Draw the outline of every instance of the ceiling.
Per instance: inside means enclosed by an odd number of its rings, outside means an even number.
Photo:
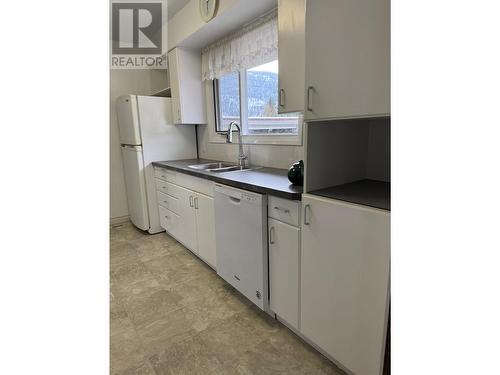
[[[232,2],[232,6],[227,8],[223,13],[217,15],[214,21],[205,24],[186,38],[176,45],[195,49],[200,49],[238,30],[245,24],[255,19],[278,5],[278,0],[239,0]]]
[[[168,14],[168,18],[169,20],[180,10],[191,0],[167,0]]]

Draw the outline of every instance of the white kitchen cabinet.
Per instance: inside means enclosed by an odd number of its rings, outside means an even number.
[[[280,318],[285,320],[290,325],[296,329],[299,329],[299,255],[300,229],[272,218],[268,218],[269,263],[270,303],[271,310],[275,312]]]
[[[170,233],[173,237],[178,237],[180,233],[180,216],[175,213],[160,205],[159,207],[159,214],[160,226]]]
[[[196,213],[196,221],[198,245],[198,255],[215,269],[216,266],[216,255],[215,232],[215,225],[214,202],[214,198],[196,192],[194,204]]]
[[[301,240],[301,314],[300,332],[336,361],[356,375],[378,375],[382,373],[387,323],[389,299],[390,235],[390,213],[385,211],[304,194],[303,201]]]
[[[279,73],[278,74],[279,82],[278,103],[279,101],[278,113],[298,112],[304,110],[305,62],[305,0],[278,0],[278,43],[279,47],[278,52]]]
[[[171,196],[160,191],[157,191],[157,201],[160,206],[162,206],[170,211],[177,213],[179,212],[179,202],[178,198],[175,198]]]
[[[157,195],[160,214],[160,225],[171,235],[215,269],[216,265],[215,221],[214,208],[213,189],[213,182],[181,173],[172,171],[157,167],[155,171]]]
[[[299,226],[300,205],[300,201],[281,198],[273,196],[269,196],[268,201],[268,217],[272,218],[291,225],[297,227]]]
[[[178,240],[195,252],[197,252],[197,239],[196,218],[196,214],[194,208],[194,203],[195,193],[192,191],[179,186],[177,187],[179,192],[178,201],[178,206],[180,221],[180,228]]]
[[[387,116],[390,112],[390,0],[316,0],[307,2],[306,11],[306,20],[305,105],[304,120],[313,120],[358,117]]]
[[[169,52],[167,56],[168,60],[168,67],[171,89],[171,98],[173,118],[175,124],[206,124],[205,103],[203,93],[204,93],[201,78],[201,53],[199,52],[177,47]]]

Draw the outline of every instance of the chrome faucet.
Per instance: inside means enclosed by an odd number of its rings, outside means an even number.
[[[241,134],[241,129],[237,122],[233,121],[229,123],[226,138],[226,142],[229,143],[233,143],[232,136],[232,131],[233,125],[235,126],[239,136],[239,147],[238,166],[241,168],[245,168],[245,161],[248,157],[244,155]]]

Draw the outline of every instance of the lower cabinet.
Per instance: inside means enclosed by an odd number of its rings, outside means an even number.
[[[195,192],[182,187],[178,187],[179,194],[178,199],[179,205],[180,226],[179,235],[177,239],[194,252],[197,253],[198,242],[197,240],[196,213],[194,207]]]
[[[300,229],[272,218],[268,218],[269,264],[270,304],[271,310],[275,312],[278,316],[296,329],[299,328],[299,255]]]
[[[301,239],[301,308],[300,331],[306,337],[343,366],[356,375],[378,375],[382,373],[389,303],[390,233],[390,212],[342,202],[312,195],[304,194],[302,201],[303,205]]]
[[[170,233],[173,237],[179,237],[180,223],[180,216],[175,213],[160,205],[159,208],[159,212],[160,226]]]
[[[214,268],[216,267],[215,221],[214,216],[214,201],[212,197],[193,190],[187,186],[201,190],[206,193],[213,191],[213,186],[208,185],[206,180],[202,181],[198,178],[170,171],[170,174],[176,173],[175,180],[175,184],[167,181],[162,178],[162,169],[157,168],[157,195],[159,206],[160,220],[160,224],[167,232],[192,251]],[[176,185],[181,182],[184,186]]]
[[[196,193],[194,200],[194,204],[196,215],[196,221],[198,244],[198,255],[213,267],[216,267],[215,217],[214,210],[214,198],[198,193]]]

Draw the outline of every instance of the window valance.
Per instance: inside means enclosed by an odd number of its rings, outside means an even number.
[[[202,80],[211,80],[219,78],[226,74],[244,69],[248,69],[262,64],[270,62],[278,58],[278,33],[277,10],[276,8],[243,27],[240,31],[221,40],[203,49],[202,54]]]

